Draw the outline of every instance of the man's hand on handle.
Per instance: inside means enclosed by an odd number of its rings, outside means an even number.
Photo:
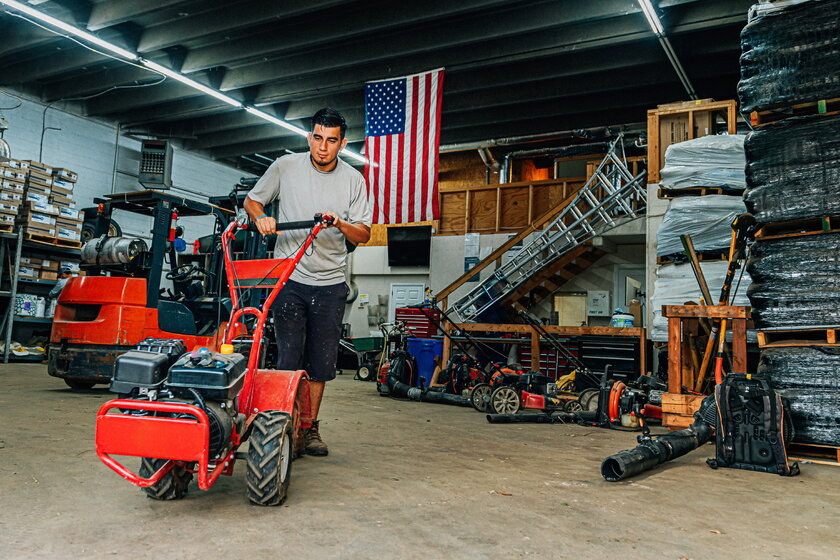
[[[253,221],[255,225],[261,235],[266,236],[276,233],[276,220],[272,217],[264,215]]]

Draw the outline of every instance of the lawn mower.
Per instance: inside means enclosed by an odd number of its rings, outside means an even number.
[[[534,414],[518,414],[511,412],[488,414],[486,419],[491,423],[565,423],[572,422],[588,426],[637,430],[647,433],[647,420],[661,420],[661,396],[666,386],[658,379],[648,376],[642,376],[628,384],[611,377],[611,366],[607,366],[600,379],[599,387],[593,394],[590,389],[583,390],[577,398],[576,406],[564,406],[569,400],[563,399],[563,405],[550,401],[537,400],[547,397],[526,391],[521,391],[525,398],[532,399],[527,408],[534,408],[542,411]]]
[[[555,381],[551,378],[536,372],[525,372],[520,369],[498,368],[490,375],[487,383],[477,385],[473,390],[472,398],[473,406],[481,412],[491,410],[497,414],[514,414],[522,408],[540,410],[545,413],[560,412],[576,412],[584,409],[584,403],[588,410],[591,397],[597,391],[593,388],[586,391],[586,400],[579,398],[584,395],[577,392],[577,382],[584,379],[597,385],[598,379],[588,368],[551,333],[525,312],[521,311],[522,317],[543,339],[547,340],[555,350],[565,361],[568,373]]]
[[[244,218],[230,223],[221,235],[226,274],[232,301],[232,310],[217,353],[205,347],[183,354],[173,362],[162,349],[176,345],[152,341],[141,349],[128,352],[117,358],[111,389],[125,397],[107,402],[98,411],[96,429],[96,454],[106,465],[156,499],[182,499],[194,474],[198,477],[199,489],[208,490],[222,474],[231,475],[237,458],[247,457],[247,495],[251,503],[268,506],[280,505],[287,495],[292,459],[302,447],[301,430],[309,427],[310,405],[308,378],[305,371],[282,371],[259,369],[264,328],[273,302],[323,226],[331,223],[331,219],[317,214],[312,221],[277,223],[277,230],[310,229],[295,255],[284,259],[232,260],[232,246],[237,230],[249,228]],[[242,296],[247,289],[269,290],[261,307],[250,307]],[[248,337],[252,340],[247,356],[233,351],[233,339]],[[137,475],[114,456],[141,457],[141,466]],[[250,444],[246,454],[236,452],[245,440]]]

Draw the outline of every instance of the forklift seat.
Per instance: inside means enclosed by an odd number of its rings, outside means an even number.
[[[158,320],[160,329],[171,333],[187,335],[197,335],[194,315],[190,309],[182,303],[174,301],[164,300],[160,299],[158,303]]]

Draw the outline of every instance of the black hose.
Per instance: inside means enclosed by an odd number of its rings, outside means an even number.
[[[713,432],[714,420],[717,415],[717,408],[713,396],[708,396],[703,402],[700,408],[694,415],[695,419],[693,423],[689,428],[644,441],[634,449],[626,450],[605,458],[601,465],[601,474],[607,481],[614,482],[631,477],[653,468],[660,464],[682,456],[697,448],[710,440]]]
[[[395,397],[407,398],[416,401],[463,406],[472,406],[468,399],[461,396],[411,386],[400,381],[392,373],[393,368],[389,368],[388,374],[386,380],[390,396]]]

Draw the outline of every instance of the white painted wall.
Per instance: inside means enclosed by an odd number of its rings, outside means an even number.
[[[79,178],[74,191],[74,197],[79,208],[91,206],[94,198],[107,194],[143,190],[137,182],[140,142],[131,138],[119,137],[115,126],[98,120],[81,117],[56,106],[47,108],[44,104],[20,95],[23,100],[20,107],[2,111],[2,116],[10,122],[4,138],[9,142],[14,159],[36,160],[54,167],[65,167],[78,173]],[[174,153],[172,179],[174,187],[169,192],[204,201],[207,197],[227,194],[233,186],[245,173],[196,154],[177,149]],[[125,235],[149,238],[152,220],[135,214],[115,213],[114,219],[121,225]],[[189,247],[196,238],[212,233],[212,217],[183,219],[179,222],[185,229],[184,237]],[[15,99],[0,94],[0,107],[12,107],[18,103]],[[43,135],[43,148],[41,142],[42,128],[48,126]]]

